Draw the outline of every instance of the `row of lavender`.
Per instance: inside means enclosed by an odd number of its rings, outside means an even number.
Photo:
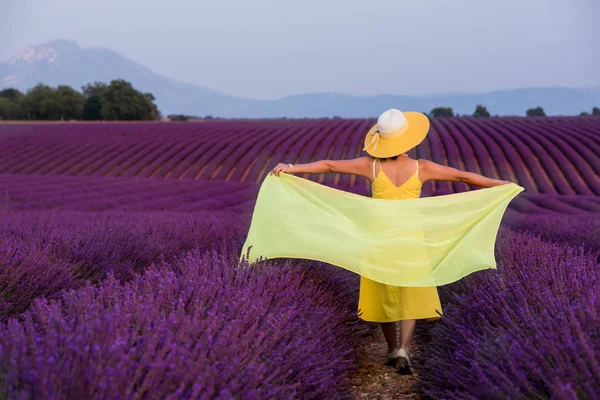
[[[39,124],[0,125],[0,173],[143,177],[173,180],[213,180],[258,183],[277,162],[308,162],[319,159],[346,159],[360,156],[364,134],[375,121],[368,119],[339,120],[222,121],[178,124],[143,123],[101,124]],[[430,159],[441,164],[519,183],[528,193],[594,195],[600,195],[600,140],[600,117],[566,117],[524,118],[510,117],[506,118],[453,118],[432,120],[432,129],[424,142],[408,153],[413,157]],[[349,188],[369,186],[367,180],[345,175],[313,176],[309,178],[325,184]],[[458,192],[470,189],[464,183],[428,182],[423,186],[423,195],[427,196],[437,190]]]
[[[110,271],[121,281],[130,280],[133,273],[142,272],[153,263],[172,260],[193,249],[204,251],[227,239],[240,237],[248,223],[248,217],[229,213],[207,212],[185,214],[170,212],[140,213],[119,211],[91,212],[63,211],[59,210],[0,212],[0,321],[4,321],[28,309],[32,300],[40,296],[55,298],[62,290],[80,288],[86,280],[94,283],[101,282]]]
[[[350,398],[350,387],[343,378],[355,365],[355,350],[369,328],[356,317],[357,277],[333,267],[311,262],[279,262],[250,266],[237,264],[244,229],[250,221],[232,213],[106,212],[99,213],[50,210],[0,213],[0,398],[207,398],[230,399],[243,393],[243,398]]]
[[[259,184],[215,181],[181,181],[140,179],[134,178],[90,177],[55,175],[49,176],[0,174],[0,210],[63,209],[67,210],[90,211],[116,210],[127,211],[180,211],[195,212],[208,210],[247,213],[252,211],[259,188]],[[555,213],[564,214],[600,214],[600,196],[566,195],[522,193],[509,204],[508,214],[522,215]],[[337,186],[341,189],[353,191],[357,194],[367,196],[371,195],[367,188],[362,189],[357,187],[350,189]],[[441,195],[451,193],[441,190],[432,195]]]
[[[454,284],[440,288],[440,295],[445,308],[445,317],[428,332],[430,340],[416,359],[421,365],[419,387],[425,395],[437,399],[570,399],[600,399],[600,278],[599,272],[600,246],[597,239],[600,235],[600,220],[572,223],[572,229],[596,238],[589,246],[569,246],[561,242],[551,243],[533,235],[501,229],[497,245],[498,271],[473,274]],[[575,239],[576,232],[568,232],[567,240]],[[559,239],[560,235],[556,232],[553,239]]]
[[[119,210],[124,211],[184,211],[188,212],[221,211],[243,213],[252,211],[258,193],[259,185],[238,182],[202,181],[167,181],[133,178],[91,177],[55,175],[49,176],[0,174],[0,210],[62,209],[66,210],[91,211]]]

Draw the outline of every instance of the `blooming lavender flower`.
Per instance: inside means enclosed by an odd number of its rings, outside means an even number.
[[[432,398],[474,399],[483,398],[555,398],[559,399],[598,398],[600,394],[600,280],[598,273],[598,250],[546,242],[529,233],[511,232],[502,227],[499,234],[497,253],[499,267],[497,273],[475,274],[454,284],[440,288],[441,298],[447,302],[444,318],[430,331],[430,340],[416,359],[421,363],[420,386],[423,392]]]

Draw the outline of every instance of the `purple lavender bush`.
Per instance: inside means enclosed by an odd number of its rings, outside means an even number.
[[[60,299],[50,301],[42,297],[36,298],[30,310],[0,326],[0,398],[210,398],[227,399],[235,397],[249,399],[276,398],[350,398],[349,389],[342,379],[355,364],[355,348],[368,329],[355,318],[355,292],[334,287],[334,281],[347,282],[341,287],[350,288],[352,281],[339,276],[342,272],[314,263],[281,262],[269,261],[249,266],[235,262],[239,243],[203,253],[195,249],[180,259],[151,265],[145,272],[122,284],[109,272],[107,279],[95,286],[88,282],[85,287],[64,292]]]
[[[598,250],[546,242],[533,235],[501,228],[498,237],[496,252],[499,270],[473,274],[454,284],[441,287],[440,294],[445,305],[445,316],[430,332],[430,341],[415,360],[420,367],[420,388],[425,395],[435,399],[466,399],[499,398],[523,399],[538,398],[569,399],[600,398],[600,284]]]
[[[536,235],[542,239],[547,241],[564,243],[576,246],[582,245],[587,248],[593,250],[600,250],[600,219],[597,214],[570,215],[558,214],[547,214],[523,214],[515,215],[511,218],[505,220],[507,224],[511,229]]]
[[[244,212],[251,212],[260,185],[246,183],[217,181],[195,180],[182,181],[176,180],[143,179],[127,177],[83,176],[7,174],[0,173],[0,211],[48,210],[97,211],[129,211],[133,212],[160,211],[192,211],[196,212],[217,211],[228,211],[245,203]]]
[[[111,271],[120,282],[131,278],[134,272],[141,272],[151,264],[164,260],[169,261],[192,249],[205,250],[222,241],[241,236],[248,223],[248,216],[217,212],[181,213],[162,212],[146,213],[124,212],[85,213],[69,211],[24,211],[1,214],[0,222],[0,321],[26,310],[33,298],[42,295],[51,298],[63,289],[73,289],[82,285],[86,279],[96,283],[105,278]]]

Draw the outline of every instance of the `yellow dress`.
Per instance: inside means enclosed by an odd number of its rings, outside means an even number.
[[[390,322],[409,319],[419,319],[436,320],[441,318],[442,308],[436,286],[424,287],[406,287],[389,285],[375,281],[361,275],[360,280],[360,289],[358,307],[358,314],[361,319],[372,322]],[[379,174],[375,174],[375,159],[373,163],[373,174],[374,178],[372,185],[373,198],[392,199],[400,199],[419,198],[421,190],[422,183],[418,177],[418,160],[415,160],[416,166],[414,174],[400,186],[396,186],[383,171],[380,163]]]

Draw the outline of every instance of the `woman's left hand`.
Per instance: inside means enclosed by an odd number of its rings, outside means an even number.
[[[290,173],[292,172],[292,168],[290,168],[289,164],[279,163],[273,168],[273,169],[270,173],[270,175],[274,174],[279,177],[279,173],[282,172],[286,173]]]

